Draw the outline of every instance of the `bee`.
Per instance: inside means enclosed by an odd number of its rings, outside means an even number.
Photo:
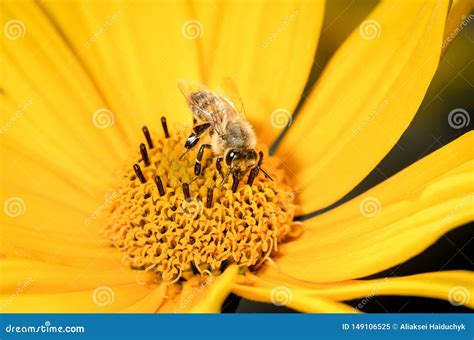
[[[198,151],[194,167],[194,176],[200,176],[202,169],[201,162],[205,149],[211,149],[216,161],[216,167],[223,179],[221,185],[227,181],[228,176],[232,175],[234,181],[233,188],[234,192],[239,181],[250,171],[248,183],[252,183],[259,171],[263,172],[270,180],[271,178],[261,167],[263,152],[257,153],[256,149],[257,139],[252,125],[247,121],[242,101],[233,82],[227,78],[223,85],[214,91],[209,90],[205,85],[190,81],[178,81],[178,87],[186,99],[193,117],[193,128],[184,145],[185,150],[180,158],[195,147],[206,132],[210,136],[209,143],[202,143]],[[222,168],[223,161],[229,170],[224,176]]]

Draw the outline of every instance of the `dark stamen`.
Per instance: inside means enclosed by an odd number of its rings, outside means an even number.
[[[208,188],[207,195],[207,197],[206,208],[210,208],[212,207],[213,195],[213,188]]]
[[[232,187],[232,192],[234,193],[236,192],[238,187],[239,181],[238,175],[235,173],[233,173],[232,176],[233,180]]]
[[[191,196],[190,195],[189,187],[188,183],[183,183],[182,186],[183,191],[185,198],[186,199],[190,199]]]
[[[250,186],[252,186],[255,179],[259,172],[259,166],[252,168],[248,177],[247,184]]]
[[[149,158],[148,155],[145,144],[143,143],[141,143],[140,146],[140,152],[145,165],[145,166],[149,166],[150,164]]]
[[[145,193],[144,195],[144,199],[148,199],[151,195],[150,193]]]
[[[170,136],[168,131],[167,122],[165,117],[161,117],[162,129],[163,127],[164,133],[166,138],[169,138]]]
[[[139,165],[138,164],[134,164],[133,168],[135,172],[141,183],[145,183],[146,181],[146,180],[143,174]]]
[[[157,186],[160,196],[164,196],[165,193],[161,178],[159,177],[161,176],[156,176],[155,178],[155,182]]]
[[[148,129],[146,126],[143,126],[142,130],[144,134],[149,147],[149,149],[153,149],[154,146]]]

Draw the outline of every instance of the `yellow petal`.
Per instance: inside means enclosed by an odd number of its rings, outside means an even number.
[[[403,262],[427,248],[446,232],[472,220],[474,216],[473,192],[474,188],[472,156],[474,133],[470,132],[419,161],[360,196],[324,214],[307,221],[305,231],[300,238],[293,242],[283,244],[275,261],[283,273],[298,279],[315,282],[330,282],[363,277],[383,270]]]
[[[233,289],[234,293],[247,299],[262,302],[271,303],[287,307],[301,312],[312,313],[352,313],[356,312],[352,307],[342,303],[331,301],[332,300],[307,295],[300,289],[277,285],[272,287],[258,287],[236,284]]]
[[[445,30],[442,48],[444,53],[451,42],[469,23],[474,18],[474,14],[470,14],[474,8],[474,0],[453,0],[450,8]]]
[[[202,28],[202,36],[197,40],[202,61],[203,79],[212,86],[219,84],[223,78],[230,77],[235,81],[243,100],[247,115],[258,131],[260,140],[269,142],[283,129],[298,102],[310,72],[323,20],[324,1],[320,0],[277,1],[269,0],[255,2],[234,0],[220,2],[218,6],[209,6],[210,2],[195,1],[191,18],[198,20]],[[271,120],[271,112],[275,113]],[[212,12],[208,7],[214,7]]]
[[[299,199],[305,213],[326,207],[341,198],[358,184],[379,162],[395,144],[414,116],[424,96],[438,64],[448,1],[382,1],[363,23],[350,36],[339,49],[327,66],[295,120],[278,154],[290,168],[299,192]]]
[[[167,313],[219,313],[224,301],[230,293],[237,279],[238,271],[238,266],[232,265],[225,270],[224,273],[217,277],[210,277],[188,281],[184,284],[181,293],[174,298],[165,302],[158,312]]]
[[[81,267],[73,267],[46,263],[33,260],[23,259],[4,258],[0,260],[0,270],[2,273],[2,279],[0,283],[0,293],[8,294],[13,294],[17,288],[19,283],[31,281],[32,284],[26,289],[28,294],[62,293],[93,289],[105,283],[109,286],[115,286],[136,283],[140,285],[150,284],[155,282],[156,276],[152,273],[124,268],[118,264],[112,269],[105,269],[97,270],[87,264]]]
[[[158,288],[155,286],[140,285],[137,283],[113,286],[108,286],[106,283],[93,289],[75,292],[63,293],[55,293],[53,292],[41,294],[39,293],[29,294],[28,289],[34,286],[34,281],[30,282],[21,282],[19,289],[11,294],[0,294],[0,306],[2,306],[1,312],[13,313],[103,313],[118,312],[135,305],[138,302],[155,293]]]
[[[190,123],[191,116],[184,100],[177,87],[177,79],[197,79],[199,75],[197,48],[195,40],[189,39],[183,34],[183,26],[189,18],[189,6],[186,0],[170,1],[143,1],[138,4],[132,1],[84,1],[77,0],[65,2],[44,2],[45,11],[64,33],[65,37],[90,75],[113,112],[127,120],[128,125],[124,127],[133,137],[138,135],[143,124],[147,124],[154,129],[159,129],[161,115],[168,115],[171,132],[177,122],[182,124],[185,119]],[[209,2],[204,8],[212,7]]]
[[[378,295],[413,296],[442,299],[449,301],[453,304],[462,305],[474,308],[474,300],[470,298],[474,291],[474,273],[467,271],[450,271],[420,274],[402,277],[389,277],[372,280],[356,280],[339,282],[331,284],[317,285],[288,277],[281,273],[275,268],[270,267],[263,270],[257,276],[253,276],[248,280],[240,283],[258,287],[273,288],[277,286],[284,287],[293,290],[298,290],[306,296],[326,299],[336,301],[345,301]]]
[[[13,39],[3,38],[0,58],[4,66],[0,85],[2,92],[0,96],[1,110],[2,140],[22,156],[32,154],[39,158],[53,170],[69,167],[71,174],[78,175],[94,183],[107,178],[124,157],[123,148],[128,137],[123,131],[123,122],[119,115],[111,113],[116,123],[107,128],[98,128],[103,121],[93,120],[95,112],[109,108],[97,92],[95,85],[60,35],[34,2],[3,1],[2,13],[2,22],[19,29],[24,35]],[[99,112],[96,117],[105,117]]]

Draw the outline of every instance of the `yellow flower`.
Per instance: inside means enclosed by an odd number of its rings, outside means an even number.
[[[342,44],[309,94],[303,91],[312,64],[324,13],[323,1],[276,1],[256,2],[226,1],[146,1],[135,3],[127,1],[10,1],[5,1],[1,13],[3,28],[2,46],[1,115],[2,186],[0,307],[2,312],[217,312],[230,292],[246,298],[279,304],[304,312],[353,312],[352,308],[342,302],[370,295],[412,295],[444,299],[473,308],[473,272],[451,271],[375,280],[359,279],[404,262],[427,248],[446,232],[473,219],[472,132],[466,134],[347,203],[304,221],[304,233],[278,245],[278,251],[258,269],[231,262],[221,274],[197,275],[165,285],[154,271],[135,270],[122,261],[122,253],[103,236],[103,218],[111,208],[105,192],[118,186],[113,181],[126,165],[131,172],[128,156],[144,141],[140,129],[144,125],[157,132],[162,114],[167,116],[171,134],[188,121],[191,114],[176,87],[177,79],[194,79],[215,87],[224,76],[231,76],[239,86],[249,119],[262,143],[271,144],[286,124],[290,126],[274,157],[268,158],[268,164],[280,163],[297,195],[295,203],[299,214],[307,217],[337,201],[358,184],[392,148],[415,115],[439,62],[449,1],[389,1],[380,3],[363,23]],[[294,121],[288,114],[294,111],[302,94],[305,101]],[[258,180],[278,191],[281,181]],[[455,0],[452,11],[458,14],[459,2]]]

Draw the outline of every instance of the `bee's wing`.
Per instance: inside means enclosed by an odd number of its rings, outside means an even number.
[[[234,81],[230,78],[224,78],[221,83],[221,85],[215,90],[219,95],[230,104],[241,117],[246,118],[244,105],[236,85]]]
[[[213,112],[208,111],[202,108],[193,96],[194,93],[204,91],[211,92],[205,85],[194,81],[184,80],[178,81],[178,86],[181,92],[188,102],[192,105],[194,109],[198,111],[199,118],[209,123],[214,130],[220,135],[224,135],[224,130],[222,124],[222,117],[220,117]]]

